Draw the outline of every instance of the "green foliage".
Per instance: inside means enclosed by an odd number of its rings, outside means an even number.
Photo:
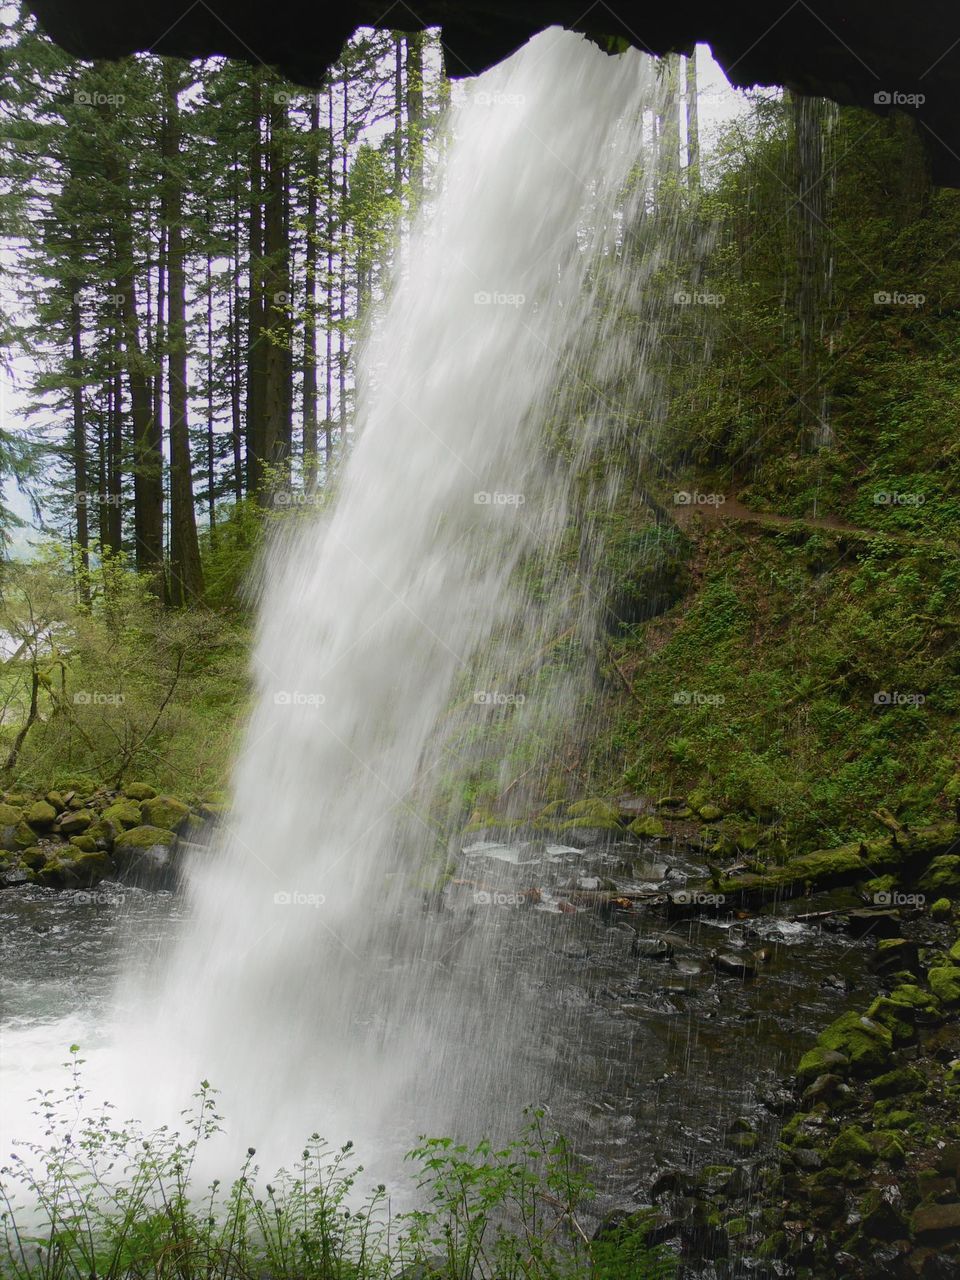
[[[593,1195],[589,1181],[576,1165],[565,1140],[543,1129],[543,1112],[532,1112],[521,1138],[497,1151],[484,1141],[471,1149],[447,1139],[426,1139],[408,1158],[417,1164],[427,1206],[391,1220],[385,1186],[375,1186],[362,1200],[352,1143],[333,1151],[314,1133],[292,1169],[263,1184],[251,1148],[237,1178],[226,1188],[216,1180],[203,1191],[196,1185],[195,1168],[200,1147],[221,1131],[214,1090],[203,1081],[181,1132],[165,1128],[146,1134],[133,1122],[119,1123],[109,1111],[88,1115],[77,1046],[72,1046],[71,1083],[62,1097],[47,1091],[37,1099],[46,1141],[17,1149],[3,1175],[4,1274],[14,1280],[87,1280],[94,1276],[149,1280],[242,1280],[267,1274],[275,1280],[385,1280],[398,1274],[424,1274],[444,1280],[661,1280],[677,1273],[665,1251],[645,1245],[647,1222],[642,1216],[605,1241],[590,1243],[578,1217]]]

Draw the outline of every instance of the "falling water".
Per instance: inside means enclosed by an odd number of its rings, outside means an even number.
[[[660,91],[653,61],[634,51],[611,57],[578,35],[550,30],[461,90],[450,114],[441,189],[404,251],[403,272],[369,346],[359,382],[356,438],[334,506],[273,551],[267,565],[255,659],[257,701],[233,783],[232,815],[216,850],[190,867],[191,924],[151,989],[127,984],[112,1070],[140,1088],[139,1109],[174,1115],[203,1076],[217,1084],[236,1138],[286,1159],[312,1129],[338,1139],[408,1141],[419,1133],[514,1125],[520,1105],[551,1096],[553,1067],[541,1048],[557,1017],[535,984],[503,964],[497,932],[483,918],[446,920],[423,911],[423,879],[441,867],[462,811],[447,804],[452,743],[475,742],[509,714],[511,735],[535,738],[574,710],[579,662],[547,692],[530,686],[530,659],[561,625],[586,638],[595,612],[583,546],[560,556],[586,469],[619,405],[608,404],[606,387],[635,402],[644,384],[648,329],[623,323],[643,272],[619,273],[626,238],[646,211],[645,134]],[[532,588],[530,564],[560,564],[546,593]]]

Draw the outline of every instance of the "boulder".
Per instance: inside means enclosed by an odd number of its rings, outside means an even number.
[[[843,1054],[849,1061],[851,1072],[856,1075],[867,1076],[879,1073],[886,1065],[893,1047],[893,1037],[889,1029],[869,1017],[851,1011],[842,1015],[823,1031],[818,1038],[818,1044],[821,1048]]]
[[[63,815],[59,821],[58,828],[61,833],[68,837],[81,834],[95,821],[95,815],[92,810],[80,809],[75,811],[71,811]]]
[[[925,893],[946,896],[952,898],[960,896],[960,856],[952,854],[944,854],[932,859],[919,882],[919,889]]]
[[[40,800],[28,807],[24,815],[26,822],[36,830],[45,830],[51,828],[58,814],[56,808],[46,800]]]
[[[13,851],[18,847],[15,837],[16,830],[22,820],[22,813],[20,809],[5,803],[0,803],[0,849]]]
[[[629,826],[629,831],[636,836],[643,838],[654,838],[663,837],[666,833],[666,827],[660,819],[651,815],[637,817]]]
[[[816,1079],[824,1074],[844,1071],[849,1065],[849,1058],[844,1054],[838,1051],[816,1046],[805,1054],[801,1059],[795,1073],[798,1081],[802,1084]]]
[[[171,830],[148,825],[143,825],[123,832],[114,842],[114,856],[124,882],[154,887],[167,887],[176,881],[176,871],[174,856],[177,845],[177,834]]]
[[[932,992],[944,1006],[951,1007],[960,1004],[960,966],[951,964],[931,968],[928,973],[928,981]]]
[[[70,845],[82,852],[93,852],[97,850],[98,846],[97,842],[90,834],[81,834],[83,835],[72,836],[69,841]]]
[[[124,787],[122,793],[125,798],[135,801],[141,801],[153,799],[157,794],[155,789],[148,784],[135,782],[129,782]]]
[[[120,800],[104,809],[101,816],[103,820],[113,823],[119,828],[124,829],[132,828],[141,825],[142,821],[140,805],[131,800]]]
[[[142,820],[144,824],[170,831],[178,831],[190,814],[189,806],[170,796],[162,795],[144,800],[141,806]]]

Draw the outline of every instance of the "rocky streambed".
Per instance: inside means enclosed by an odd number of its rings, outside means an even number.
[[[410,906],[421,938],[424,981],[448,981],[467,1000],[488,990],[540,1012],[520,1058],[531,1082],[551,1081],[544,1104],[596,1170],[601,1192],[592,1229],[609,1233],[638,1212],[649,1222],[652,1238],[673,1248],[688,1276],[945,1277],[960,1275],[957,1184],[960,955],[957,937],[960,862],[953,823],[923,832],[892,831],[882,840],[764,864],[718,853],[716,840],[679,803],[665,814],[554,814],[535,826],[475,828],[457,842],[444,881]],[[168,807],[163,828],[151,821],[172,798],[105,793],[42,798],[54,817],[25,796],[8,828],[0,920],[8,955],[5,971],[14,1022],[22,1032],[60,1018],[55,1034],[67,1035],[70,1011],[95,1008],[132,954],[157,953],[182,924],[181,905],[168,880],[170,849],[189,856],[193,838],[218,811],[214,805]],[[144,829],[173,832],[159,861],[129,855],[124,834]],[[75,813],[91,819],[79,834],[68,831]]]

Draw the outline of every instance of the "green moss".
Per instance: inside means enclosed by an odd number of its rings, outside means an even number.
[[[52,826],[57,816],[57,809],[46,800],[40,800],[28,807],[24,815],[26,822],[35,829],[44,830]]]
[[[119,858],[126,855],[157,847],[173,848],[177,841],[177,835],[172,831],[148,825],[143,825],[123,832],[117,838],[114,845],[115,855]]]
[[[716,804],[706,803],[699,807],[697,811],[698,816],[703,822],[710,823],[716,822],[722,818],[723,812]]]
[[[82,852],[93,852],[97,850],[97,841],[90,835],[85,833],[81,835],[71,837],[69,841],[70,845]]]
[[[849,1065],[851,1059],[841,1050],[816,1045],[802,1057],[795,1072],[798,1081],[802,1084],[808,1083],[823,1074],[830,1073],[842,1074]]]
[[[873,1075],[885,1066],[892,1049],[893,1037],[888,1029],[872,1019],[852,1011],[844,1014],[822,1032],[818,1039],[818,1044],[821,1048],[842,1054],[849,1059],[851,1072],[858,1075]]]
[[[154,798],[157,794],[155,789],[150,785],[138,782],[129,782],[123,788],[122,794],[126,798],[135,801],[142,801]]]
[[[928,972],[927,978],[931,989],[935,996],[947,1007],[952,1007],[960,1003],[960,967],[952,964],[931,968]]]
[[[652,838],[661,837],[666,834],[666,827],[660,819],[651,815],[638,817],[630,824],[628,829],[632,833],[642,838]]]
[[[919,1071],[912,1067],[902,1067],[887,1072],[870,1080],[869,1085],[875,1097],[879,1099],[903,1095],[903,1094],[926,1091],[926,1081]]]
[[[171,831],[177,831],[190,815],[189,806],[169,795],[162,795],[143,801],[141,808],[142,820],[144,824]]]
[[[893,1129],[877,1129],[867,1135],[867,1140],[875,1152],[878,1158],[896,1166],[903,1165],[906,1155],[901,1133]]]
[[[101,816],[102,820],[109,822],[119,829],[131,828],[141,824],[141,812],[140,805],[131,800],[120,800],[104,809]]]
[[[941,897],[932,903],[930,909],[930,913],[933,918],[939,920],[948,919],[952,913],[952,905],[949,898]]]
[[[926,894],[938,893],[949,898],[960,896],[960,855],[945,854],[934,858],[919,881],[919,888]]]
[[[876,1158],[876,1153],[859,1127],[851,1125],[844,1127],[828,1148],[825,1157],[828,1164],[835,1168],[841,1168],[850,1163],[864,1166],[872,1164]]]

